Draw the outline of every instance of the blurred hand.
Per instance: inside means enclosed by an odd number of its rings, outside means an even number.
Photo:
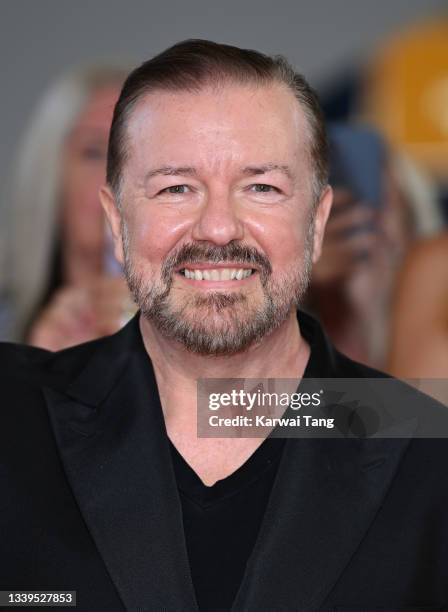
[[[27,341],[32,345],[51,350],[59,350],[106,335],[117,332],[124,323],[129,313],[136,310],[124,279],[113,277],[99,277],[85,285],[64,287],[56,291],[52,299],[39,315],[33,324]]]
[[[348,191],[336,189],[333,206],[324,239],[321,258],[313,268],[310,297],[323,323],[338,348],[353,358],[377,366],[382,366],[384,355],[384,334],[387,327],[388,305],[401,250],[401,242],[394,228],[402,225],[397,217],[397,209],[391,206],[388,199],[378,211],[356,200]]]
[[[335,188],[333,205],[327,225],[320,258],[313,268],[312,282],[315,286],[325,285],[329,286],[352,277],[354,273],[371,261],[375,251],[378,247],[378,234],[375,223],[379,214],[371,208],[356,200],[349,191]]]

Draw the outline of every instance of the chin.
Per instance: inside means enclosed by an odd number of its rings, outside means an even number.
[[[267,309],[267,300],[262,297],[258,300],[238,292],[231,293],[215,292],[210,293],[185,299],[181,302],[174,301],[170,310],[185,321],[189,321],[192,326],[205,326],[210,329],[223,330],[247,325]]]
[[[152,314],[151,321],[165,337],[179,342],[191,352],[202,355],[215,356],[233,355],[244,351],[270,333],[282,323],[286,317],[280,316],[272,301],[264,298],[258,305],[254,304],[245,296],[238,293],[232,294],[224,294],[220,293],[197,297],[188,303],[181,306],[174,301],[169,307]]]

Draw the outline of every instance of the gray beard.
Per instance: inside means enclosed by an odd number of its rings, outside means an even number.
[[[123,237],[126,279],[132,295],[142,314],[166,338],[180,342],[191,352],[206,356],[232,355],[245,350],[279,327],[301,302],[309,285],[312,264],[310,236],[308,236],[302,268],[298,265],[291,274],[286,275],[274,282],[271,275],[269,262],[260,255],[256,255],[257,262],[262,263],[260,278],[264,298],[261,304],[251,306],[247,296],[239,292],[210,292],[203,296],[190,296],[177,306],[173,302],[171,293],[173,269],[177,260],[175,256],[163,265],[161,281],[149,286],[135,270],[130,255],[128,235]],[[240,247],[236,245],[231,247],[207,247],[207,252],[202,254],[202,261],[235,261],[239,259],[234,254],[240,253],[239,262],[249,261],[251,257]],[[190,263],[183,258],[181,263]],[[192,262],[195,257],[187,257]],[[197,253],[196,260],[201,260]]]

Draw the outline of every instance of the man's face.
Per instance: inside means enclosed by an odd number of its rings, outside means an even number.
[[[199,92],[154,92],[142,98],[132,113],[127,129],[129,154],[123,169],[122,214],[121,220],[110,197],[103,197],[117,242],[117,257],[124,262],[129,285],[144,316],[166,336],[181,342],[190,350],[203,354],[232,354],[243,350],[282,324],[295,309],[306,288],[312,261],[318,254],[331,194],[326,195],[327,203],[321,204],[313,221],[312,168],[308,155],[309,135],[305,117],[292,93],[280,85],[257,87],[225,85],[218,89],[205,88]]]

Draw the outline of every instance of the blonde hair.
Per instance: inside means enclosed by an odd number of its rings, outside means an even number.
[[[121,85],[129,71],[123,67],[110,65],[93,65],[75,69],[58,80],[41,99],[21,140],[9,191],[7,217],[9,228],[5,232],[2,257],[4,292],[13,307],[10,337],[16,340],[22,340],[26,325],[38,305],[49,282],[55,243],[58,235],[58,216],[60,205],[60,188],[62,168],[62,153],[65,140],[80,113],[94,91],[110,85]]]

